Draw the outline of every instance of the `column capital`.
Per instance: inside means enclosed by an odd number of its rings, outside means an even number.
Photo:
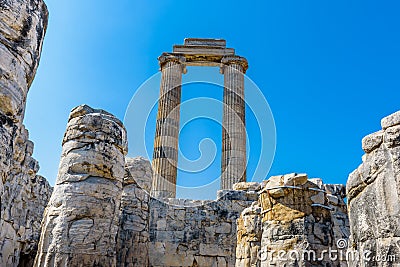
[[[167,53],[163,53],[162,55],[158,57],[159,64],[160,66],[160,70],[162,70],[164,65],[169,62],[176,62],[177,64],[181,64],[183,67],[183,73],[186,73],[186,66],[185,64],[186,60],[184,56],[176,54]]]
[[[248,62],[246,58],[239,56],[234,55],[232,56],[226,56],[222,58],[221,63],[221,71],[223,74],[223,69],[225,66],[229,66],[235,64],[242,66],[243,70],[243,73],[247,73],[246,72],[248,68]]]

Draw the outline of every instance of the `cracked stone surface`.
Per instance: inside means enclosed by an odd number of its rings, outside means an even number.
[[[117,266],[149,266],[149,208],[152,171],[150,162],[141,156],[134,158],[126,158],[125,165],[125,173],[121,198],[120,213],[119,217],[120,221],[117,242]]]
[[[53,194],[45,211],[44,216],[38,254],[35,260],[35,266],[115,266],[117,261],[116,248],[116,239],[119,227],[120,200],[124,175],[125,156],[127,149],[126,132],[121,122],[112,115],[102,110],[93,109],[85,105],[72,109],[63,142],[63,147],[59,172]]]
[[[150,193],[152,184],[152,169],[151,164],[148,160],[143,157],[138,157],[132,158],[126,157],[125,162],[125,169],[127,173],[125,176],[125,182],[129,184],[137,184],[138,187],[149,193]]]
[[[381,119],[382,130],[367,136],[362,140],[362,146],[365,153],[362,164],[353,172],[349,176],[347,183],[347,188],[351,234],[349,247],[356,254],[361,255],[368,253],[368,257],[349,261],[349,266],[397,266],[400,262],[400,217],[399,199],[400,174],[400,111]],[[394,255],[396,256],[390,260],[382,260],[378,261],[373,259],[381,258],[388,259]]]
[[[308,179],[306,174],[292,174],[273,176],[266,180],[258,193],[260,198],[243,211],[238,221],[236,256],[236,266],[244,267],[257,266],[305,266],[347,266],[345,259],[331,259],[322,251],[337,250],[336,242],[341,239],[347,240],[349,233],[349,225],[345,201],[345,189],[343,185],[323,184],[321,179]],[[303,253],[309,250],[314,251],[317,257],[306,255],[303,259]]]
[[[28,132],[23,125],[15,124],[4,116],[0,114],[0,187],[1,196],[0,239],[0,266],[32,266],[36,253],[39,240],[40,230],[40,224],[44,209],[51,195],[52,189],[46,179],[38,175],[39,166],[37,161],[32,157],[33,149],[33,143],[28,140]]]
[[[239,217],[241,212],[255,200],[257,195],[254,191],[240,190],[222,190],[218,192],[220,197],[218,201],[207,201],[183,199],[169,199],[169,204],[160,201],[155,199],[150,199],[150,219],[149,232],[150,236],[149,251],[149,260],[150,266],[224,266],[235,266],[236,236],[236,221]]]
[[[217,202],[182,199],[167,199],[163,202],[150,197],[152,173],[150,162],[142,157],[127,158],[127,141],[125,128],[117,118],[106,111],[81,105],[71,111],[65,135],[58,176],[54,191],[44,177],[38,175],[39,163],[32,157],[34,146],[23,123],[27,94],[37,71],[48,20],[48,12],[43,0],[0,0],[0,262],[0,266],[157,266],[316,266],[397,266],[400,262],[400,213],[399,202],[400,168],[400,111],[383,118],[381,122],[382,129],[363,138],[362,147],[365,152],[362,164],[348,177],[347,188],[349,218],[344,200],[346,188],[342,185],[324,184],[321,179],[309,179],[306,174],[291,174],[274,176],[261,183],[236,183],[231,190],[219,190]],[[345,251],[336,242],[340,240],[349,242],[348,252],[357,255],[348,262],[342,257],[332,259],[325,255],[321,259],[301,258],[303,251],[314,251],[317,258],[330,250]],[[296,260],[286,257],[279,259],[273,251],[294,252],[301,256]],[[356,257],[368,253],[368,258]]]
[[[0,78],[0,111],[15,121],[22,121],[24,113],[27,94],[30,86],[34,78],[40,59],[43,40],[47,26],[48,18],[48,13],[47,8],[42,0],[34,0],[30,1],[22,0],[15,0],[11,1],[0,1],[0,67],[1,71]]]
[[[46,179],[38,175],[39,163],[32,157],[34,144],[29,140],[29,135],[23,124],[23,120],[27,94],[36,72],[39,63],[43,40],[47,26],[48,14],[44,1],[38,0],[27,1],[19,0],[0,1],[0,137],[0,266],[32,266],[39,240],[40,230],[40,223],[44,209],[51,194],[52,190]]]

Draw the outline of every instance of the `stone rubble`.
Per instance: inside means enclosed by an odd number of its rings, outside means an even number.
[[[352,257],[349,262],[349,266],[398,266],[400,262],[400,212],[399,205],[400,199],[399,195],[400,177],[400,111],[381,119],[382,130],[367,136],[362,140],[362,147],[366,154],[362,157],[363,163],[355,170],[350,174],[347,184],[347,192],[351,233],[349,248],[355,256],[360,255],[362,257]],[[363,257],[365,252],[368,257]]]

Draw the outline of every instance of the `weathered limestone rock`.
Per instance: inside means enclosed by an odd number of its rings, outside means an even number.
[[[38,162],[32,158],[33,148],[33,143],[28,140],[28,131],[21,125],[13,124],[11,120],[4,120],[0,122],[0,172],[1,176],[0,183],[1,200],[0,239],[0,266],[32,266],[39,240],[40,230],[40,223],[44,209],[51,195],[52,189],[46,180],[37,174],[39,167]]]
[[[152,171],[151,164],[148,160],[143,157],[139,157],[131,158],[127,157],[125,160],[125,170],[127,173],[125,174],[124,183],[134,184],[135,183],[142,189],[149,193],[150,193],[151,189],[152,181]]]
[[[383,131],[378,131],[378,132],[370,134],[362,139],[362,148],[366,153],[370,153],[371,152],[375,149],[379,147],[383,141]]]
[[[47,8],[42,0],[34,0],[30,1],[20,0],[15,0],[11,1],[0,1],[0,67],[1,71],[0,76],[0,112],[9,117],[15,121],[22,121],[25,107],[28,90],[33,80],[39,63],[43,40],[47,26],[48,16]]]
[[[142,157],[126,158],[125,174],[121,199],[120,214],[120,223],[117,241],[117,266],[149,266],[149,257],[148,253],[149,247],[149,206],[152,172],[150,162]]]
[[[382,129],[385,130],[390,127],[400,124],[400,111],[398,111],[382,119],[381,122]]]
[[[40,223],[44,208],[50,196],[52,189],[44,178],[36,174],[39,168],[37,161],[32,158],[33,144],[29,139],[28,132],[22,124],[24,113],[27,93],[35,75],[39,62],[42,44],[47,24],[48,13],[45,4],[40,0],[25,1],[20,0],[0,1],[0,136],[0,195],[1,199],[0,212],[0,266],[31,266],[36,253],[40,232]]]
[[[127,151],[126,131],[119,120],[105,111],[93,109],[87,106],[79,106],[71,111],[69,120],[63,142],[63,148],[59,172],[53,194],[45,211],[44,216],[38,254],[35,260],[35,266],[116,266],[116,241],[119,223],[120,194],[121,194],[125,163],[124,156]]]
[[[400,165],[400,112],[397,112],[381,120],[382,130],[368,136],[363,139],[363,148],[366,153],[363,157],[363,163],[353,172],[348,177],[347,188],[350,224],[351,228],[350,249],[356,257],[351,258],[349,262],[349,266],[397,266],[400,262],[400,211],[399,207]]]
[[[257,191],[260,189],[260,184],[256,182],[240,182],[233,185],[233,190],[242,190],[246,191],[250,190]]]
[[[320,179],[313,179],[314,183],[307,179],[307,174],[287,174],[289,175],[274,176],[264,183],[264,187],[259,192],[259,199],[248,208],[243,211],[238,221],[238,241],[236,251],[236,266],[346,266],[345,257],[340,257],[336,242],[342,239],[346,241],[349,235],[349,225],[344,200],[345,190],[343,185],[324,185]],[[330,257],[328,252],[336,250],[336,258]],[[341,251],[343,255],[346,251]]]
[[[253,199],[253,194],[249,194],[245,191],[226,190],[219,192],[220,199],[214,202],[197,200],[170,199],[168,204],[155,199],[151,199],[150,204],[150,220],[149,231],[150,235],[149,252],[149,266],[225,266],[235,266],[236,236],[236,221],[242,211],[252,203]]]
[[[257,202],[253,202],[253,204],[242,212],[240,217],[237,221],[237,236],[236,259],[236,266],[260,266],[259,256],[259,252],[261,248],[262,227],[261,216],[261,208]]]

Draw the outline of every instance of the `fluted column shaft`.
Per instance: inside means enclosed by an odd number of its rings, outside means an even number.
[[[233,188],[233,184],[242,181],[246,181],[246,140],[245,117],[244,84],[244,74],[247,69],[247,59],[237,56],[231,56],[229,57],[225,57],[222,61],[222,66],[221,70],[224,75],[224,94],[223,99],[224,103],[223,114],[222,153],[221,172],[221,190]]]
[[[182,57],[164,53],[159,59],[162,75],[160,89],[160,94],[158,112],[157,117],[152,166],[153,170],[152,196],[158,198],[175,198],[176,194],[177,163],[178,157],[178,140],[179,128],[181,93],[182,74],[185,69],[184,65],[185,59]]]

